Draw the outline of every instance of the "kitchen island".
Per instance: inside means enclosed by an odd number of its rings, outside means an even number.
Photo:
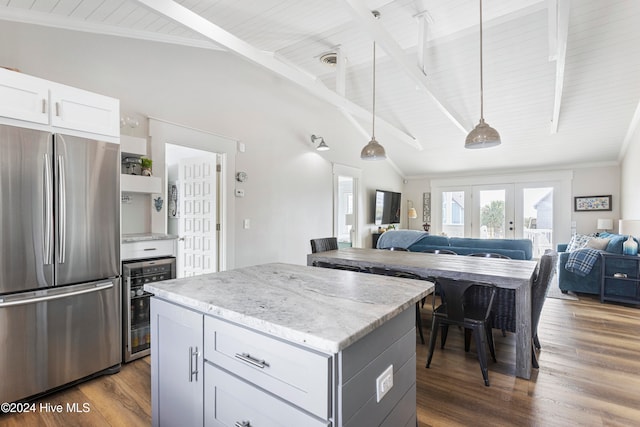
[[[322,268],[274,263],[200,276],[166,281],[145,285],[145,290],[153,293],[151,309],[152,344],[152,412],[154,425],[183,425],[248,426],[252,425],[357,426],[368,425],[415,426],[415,303],[434,290],[431,282],[396,278]]]

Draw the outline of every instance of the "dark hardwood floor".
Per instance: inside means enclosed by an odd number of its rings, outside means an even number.
[[[514,378],[515,362],[514,335],[494,331],[498,363],[489,362],[490,387],[484,387],[473,344],[470,352],[465,354],[461,332],[451,329],[445,350],[437,348],[430,369],[425,368],[426,346],[417,344],[417,388],[418,418],[420,426],[625,426],[640,425],[640,308],[611,304],[601,304],[596,297],[580,295],[580,301],[548,299],[544,307],[539,332],[542,348],[539,357],[540,369],[535,371],[530,381]],[[123,366],[119,374],[98,378],[44,398],[37,402],[64,405],[71,403],[88,404],[89,411],[85,413],[48,413],[38,410],[34,413],[0,416],[0,426],[149,426],[151,422],[150,391],[150,361],[148,357]],[[425,309],[423,313],[425,336],[429,336],[430,312]]]

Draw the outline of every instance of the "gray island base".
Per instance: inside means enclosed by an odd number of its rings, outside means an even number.
[[[431,282],[396,278],[321,268],[274,263],[188,278],[172,280],[145,285],[145,290],[154,293],[151,306],[152,350],[152,425],[265,426],[415,426],[416,419],[415,303],[434,290]]]

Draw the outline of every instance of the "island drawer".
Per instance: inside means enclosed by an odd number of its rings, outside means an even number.
[[[209,316],[205,316],[204,329],[204,359],[298,406],[323,419],[329,418],[331,406],[329,401],[331,381],[331,355],[321,353],[300,347],[243,327]]]
[[[221,369],[209,363],[205,363],[205,384],[204,389],[205,399],[204,410],[205,426],[238,426],[245,425],[271,427],[284,425],[312,427],[324,427],[332,425],[329,421],[320,419],[300,410]]]

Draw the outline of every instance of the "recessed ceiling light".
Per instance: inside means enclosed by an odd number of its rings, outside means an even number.
[[[335,67],[337,63],[337,53],[333,52],[329,52],[322,55],[321,55],[319,59],[321,63],[322,63],[329,66]]]

